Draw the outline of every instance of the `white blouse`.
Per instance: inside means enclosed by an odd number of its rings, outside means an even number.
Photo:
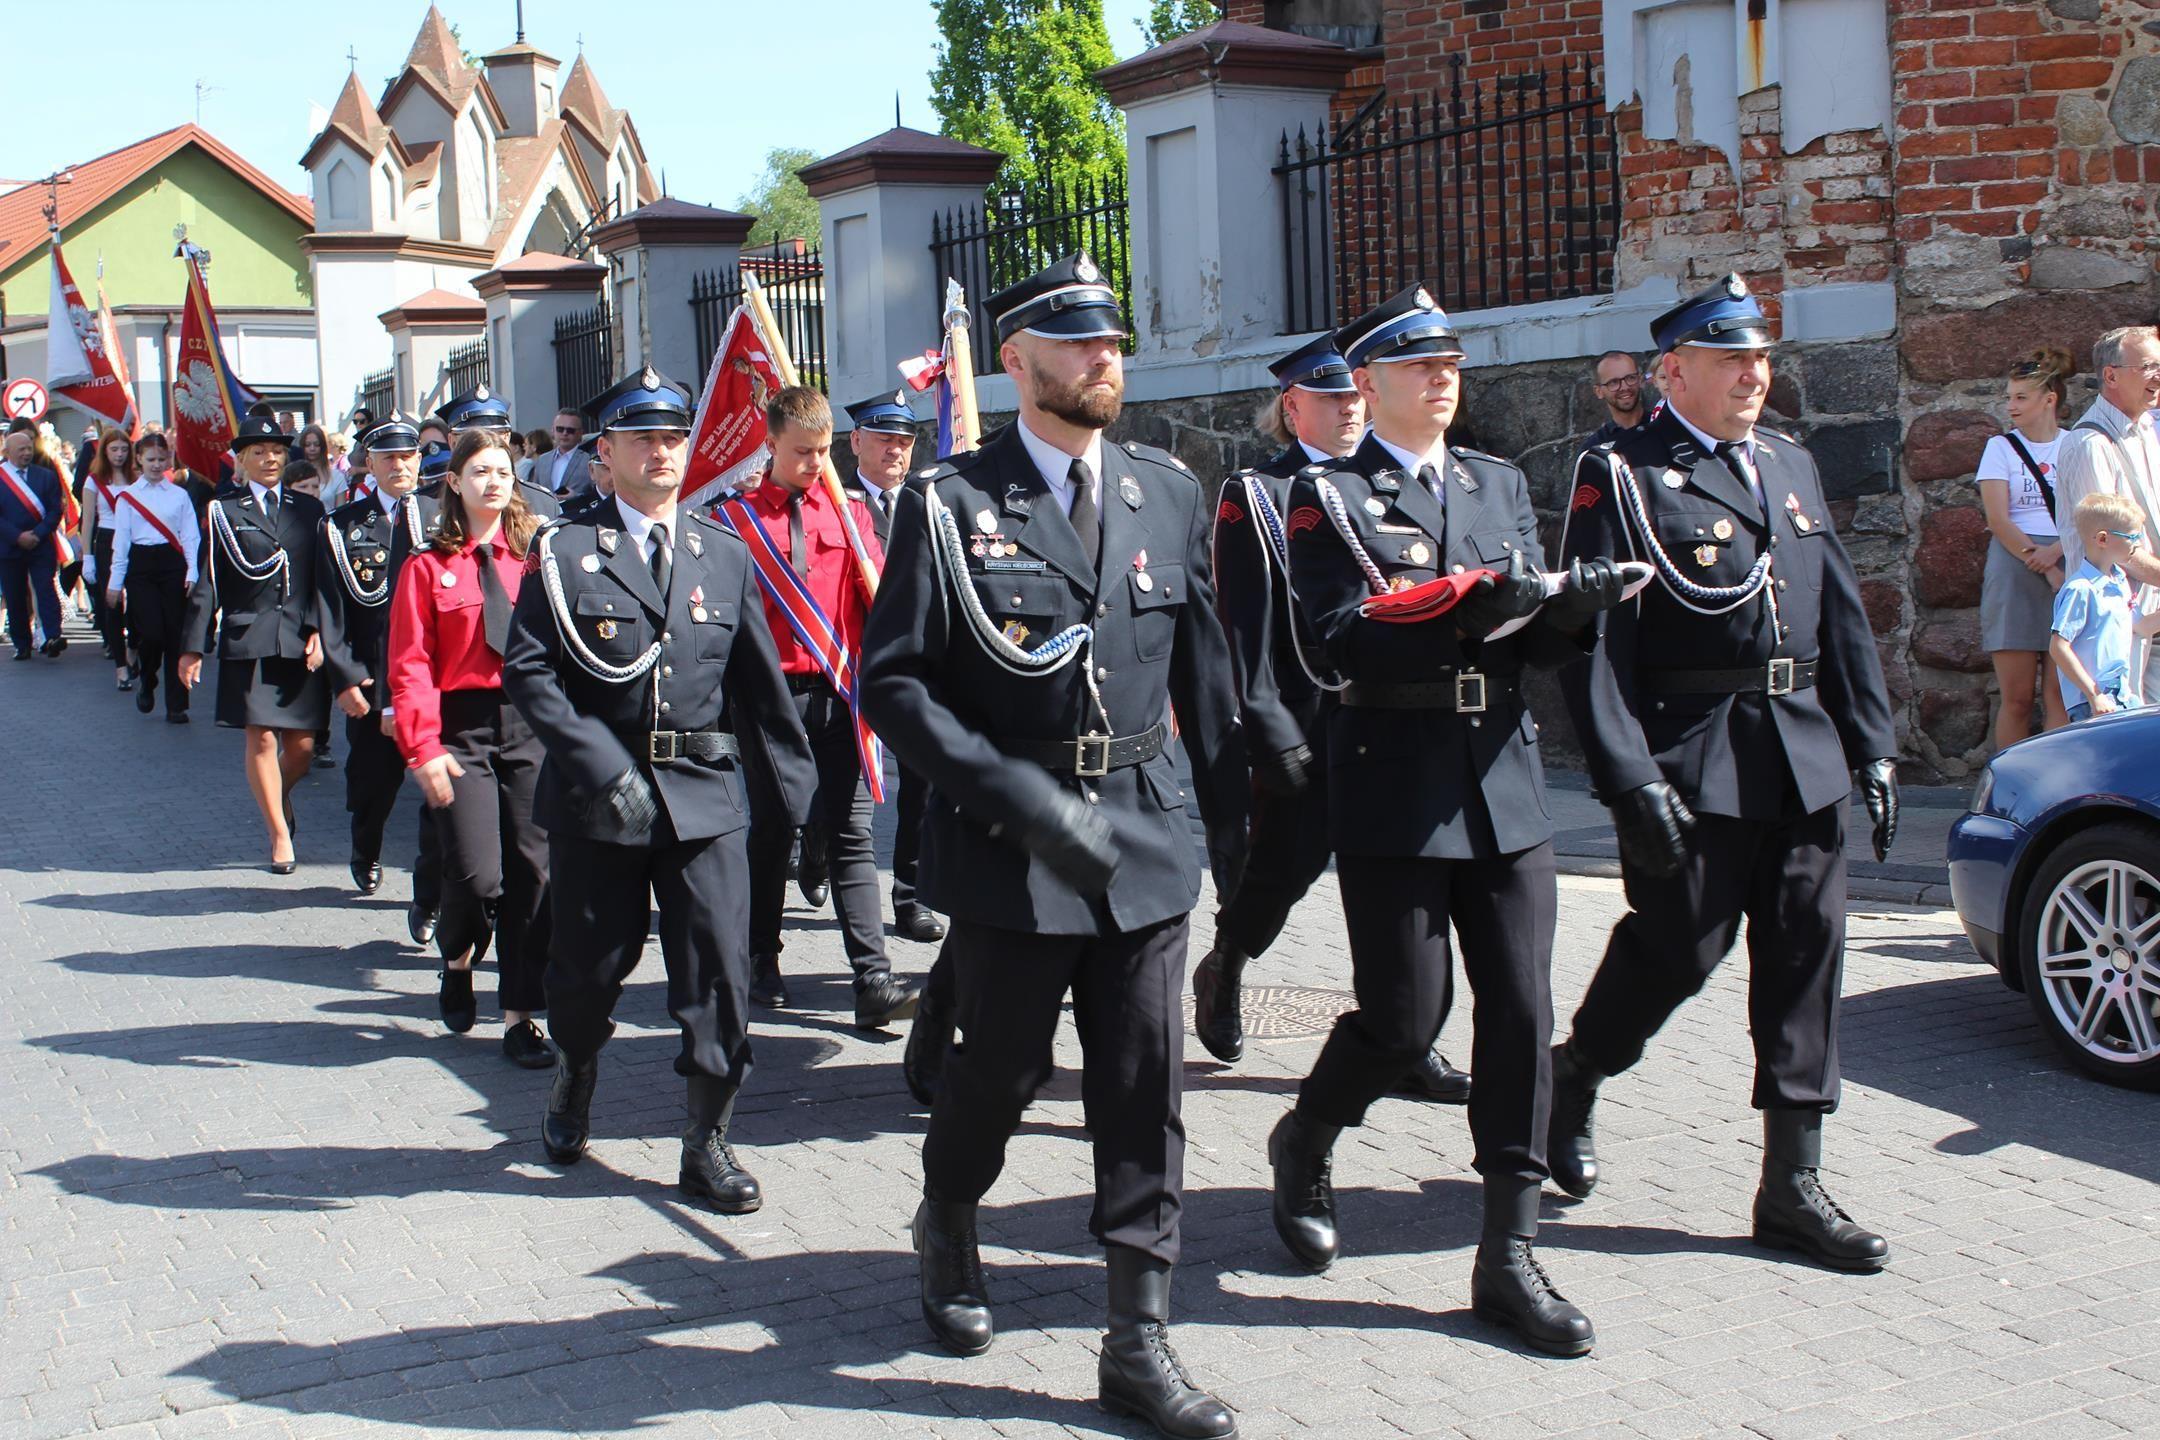
[[[130,483],[121,493],[148,508],[180,540],[186,567],[186,584],[196,583],[201,534],[191,498],[186,488],[175,480],[154,481],[145,479]],[[116,497],[112,573],[105,586],[108,591],[122,590],[128,571],[131,548],[137,545],[165,546],[168,542],[129,501]]]

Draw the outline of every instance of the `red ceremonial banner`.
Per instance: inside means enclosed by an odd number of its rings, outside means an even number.
[[[179,348],[171,388],[170,414],[173,418],[174,458],[179,464],[202,475],[215,477],[236,433],[238,412],[233,391],[234,382],[220,349],[216,321],[200,272],[192,260],[186,260],[187,288]]]
[[[126,388],[115,374],[108,353],[106,333],[86,306],[64,261],[58,229],[51,233],[52,280],[47,323],[47,355],[48,385],[52,391],[124,428],[129,424],[132,407]]]
[[[739,304],[729,319],[706,380],[693,421],[682,503],[707,506],[728,490],[739,488],[764,468],[768,458],[765,400],[782,386],[778,371],[748,307]]]

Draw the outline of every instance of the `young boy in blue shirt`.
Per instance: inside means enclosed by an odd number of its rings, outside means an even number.
[[[2133,604],[2134,587],[2121,566],[2142,544],[2144,517],[2138,505],[2124,495],[2102,492],[2086,496],[2077,506],[2072,518],[2084,543],[2086,559],[2056,594],[2049,653],[2057,669],[2069,719],[2074,722],[2138,705],[2135,665],[2136,638],[2148,638],[2160,631],[2160,615],[2136,616]]]

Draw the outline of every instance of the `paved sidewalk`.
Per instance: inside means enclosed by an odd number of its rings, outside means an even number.
[[[760,1215],[728,1220],[680,1203],[672,1187],[681,1111],[654,950],[626,995],[597,1096],[593,1156],[567,1171],[543,1163],[537,1133],[546,1080],[500,1061],[493,1024],[453,1039],[434,1021],[434,961],[403,942],[404,870],[364,902],[346,878],[341,770],[316,776],[299,793],[301,873],[269,877],[231,732],[142,720],[83,646],[60,661],[0,667],[0,727],[13,751],[0,857],[0,1437],[673,1435],[759,1437],[1136,1435],[1092,1406],[1102,1266],[1084,1231],[1090,1185],[1071,1035],[985,1209],[986,1257],[1002,1335],[989,1355],[961,1362],[926,1343],[905,1236],[923,1121],[898,1079],[898,1039],[865,1038],[846,1023],[846,969],[831,916],[791,911],[787,963],[802,1008],[763,1026],[737,1133],[769,1199]],[[2018,997],[1977,964],[1946,911],[1867,900],[1854,906],[1844,1039],[1846,1102],[1830,1132],[1834,1191],[1897,1247],[1886,1274],[1840,1277],[1759,1253],[1744,1237],[1758,1149],[1748,1095],[1744,957],[1718,974],[1600,1109],[1609,1182],[1584,1206],[1547,1199],[1544,1259],[1600,1328],[1597,1355],[1570,1363],[1528,1356],[1467,1314],[1477,1195],[1462,1112],[1385,1100],[1337,1155],[1347,1257],[1322,1278],[1295,1272],[1270,1231],[1263,1144],[1349,987],[1340,914],[1325,882],[1256,970],[1256,1042],[1234,1071],[1189,1046],[1187,1259],[1175,1295],[1183,1355],[1239,1411],[1246,1436],[1685,1437],[2152,1436],[2160,1419],[2160,1098],[2100,1087],[2057,1064]],[[1620,907],[1616,881],[1565,877],[1555,975],[1563,1026]],[[1578,860],[1597,844],[1587,794],[1556,785],[1554,806]],[[1443,1046],[1468,1063],[1467,999]],[[409,855],[413,799],[394,824],[391,858]],[[927,948],[893,942],[902,969],[927,968]]]

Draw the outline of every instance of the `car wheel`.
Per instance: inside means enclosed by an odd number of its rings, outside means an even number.
[[[2160,835],[2141,825],[2117,823],[2081,831],[2054,851],[2035,874],[2026,893],[2020,962],[2028,998],[2042,1026],[2075,1065],[2105,1081],[2141,1089],[2160,1089]]]

